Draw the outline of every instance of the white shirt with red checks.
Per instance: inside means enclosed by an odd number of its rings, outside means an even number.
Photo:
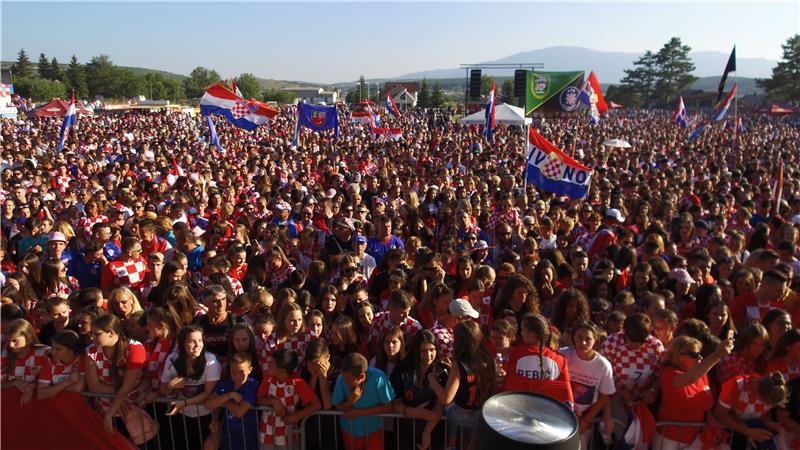
[[[1,378],[3,382],[19,380],[28,383],[36,382],[42,370],[47,363],[50,356],[50,347],[46,346],[38,346],[31,350],[23,358],[15,358],[14,355],[9,355],[5,346],[0,354],[0,364],[2,364],[2,374]],[[7,371],[9,357],[14,358],[15,360],[10,372]]]
[[[109,222],[109,218],[104,215],[98,215],[94,217],[84,217],[79,221],[78,228],[83,231],[85,239],[90,239],[92,234],[92,228],[95,224],[100,223],[105,223]]]
[[[175,339],[165,340],[161,338],[152,338],[144,345],[147,352],[147,364],[145,370],[145,375],[149,378],[152,389],[157,390],[161,387],[160,379],[164,368],[165,362],[170,353],[175,350]]]
[[[94,344],[90,344],[86,349],[85,356],[90,359],[96,368],[98,378],[102,383],[114,385],[114,380],[112,373],[112,359],[106,355],[102,348]],[[111,405],[113,399],[109,398],[95,398],[94,407],[100,414],[104,414]],[[140,342],[130,339],[128,353],[130,356],[132,346],[144,347]],[[120,371],[120,377],[125,372],[124,366]],[[145,351],[143,347],[142,351]]]
[[[271,288],[276,289],[288,279],[289,274],[296,270],[295,266],[288,264],[289,265],[284,265],[280,268],[276,270],[272,270],[270,274],[269,281]]]
[[[53,178],[53,187],[57,188],[60,193],[64,194],[69,187],[69,182],[73,179],[69,176],[59,175]]]
[[[750,377],[745,376],[733,378],[723,383],[718,401],[720,406],[726,409],[732,409],[737,417],[741,420],[757,419],[763,416],[771,407],[761,400],[757,392],[757,388],[754,384],[756,380]]]
[[[82,377],[84,374],[84,362],[83,355],[79,355],[73,362],[66,364],[52,357],[48,359],[39,376],[39,383],[40,383],[46,386],[55,385],[67,381],[71,374],[76,373],[80,374]]]
[[[393,323],[390,318],[390,311],[384,311],[376,314],[371,325],[370,334],[370,344],[378,344],[384,333],[397,325],[403,333],[405,342],[409,343],[411,338],[418,332],[423,329],[422,325],[415,319],[411,317],[407,317],[398,323]]]
[[[660,340],[651,335],[640,347],[635,349],[628,346],[628,339],[622,331],[608,337],[601,347],[601,352],[610,362],[613,370],[615,385],[624,386],[638,398],[642,396],[645,390],[657,376],[662,363],[662,356],[666,350]]]
[[[119,287],[127,287],[133,289],[137,289],[144,280],[148,270],[146,259],[138,257],[129,261],[117,260],[111,262],[104,267],[105,277],[101,277],[101,284],[104,289],[111,289]]]
[[[291,377],[285,380],[281,381],[274,377],[266,377],[262,383],[258,391],[259,398],[274,398],[279,400],[284,406],[287,416],[296,413],[300,405],[311,403],[314,398],[314,394],[309,385],[302,379],[298,377]],[[271,410],[267,410],[262,413],[259,425],[259,434],[260,442],[277,446],[287,446],[293,439],[289,439],[289,426],[284,422],[285,417],[279,417]],[[294,437],[293,445],[297,444],[298,436]]]
[[[430,330],[436,339],[441,354],[451,359],[453,358],[453,346],[454,340],[453,331],[437,320]]]
[[[280,343],[276,333],[277,332],[273,332],[264,343],[264,347],[259,356],[260,362],[262,366],[262,372],[266,374],[269,369],[268,359],[276,351],[283,349],[291,350],[297,354],[298,358],[298,371],[305,363],[305,350],[307,345],[316,338],[308,332],[301,332],[297,334],[289,336]]]

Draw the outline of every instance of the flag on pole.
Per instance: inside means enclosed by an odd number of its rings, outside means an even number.
[[[236,126],[251,131],[259,125],[266,124],[278,115],[279,111],[272,109],[266,104],[253,99],[246,100],[232,91],[220,81],[209,87],[201,99],[200,106],[202,115],[219,114]]]
[[[784,162],[781,160],[778,170],[777,180],[775,186],[775,194],[774,203],[772,207],[773,215],[778,215],[780,212],[780,206],[782,199],[782,194],[784,183]]]
[[[693,142],[704,130],[708,123],[706,122],[697,127],[690,135],[688,139],[689,143]]]
[[[76,122],[77,118],[76,111],[74,94],[73,94],[69,105],[66,113],[63,120],[60,133],[60,137],[58,145],[56,151],[56,155],[62,150],[64,146],[69,133],[69,128],[73,126]]]
[[[717,103],[721,100],[724,90],[728,75],[731,72],[736,72],[736,49],[735,44],[730,55],[718,87],[718,94]]]
[[[579,100],[586,105],[589,106],[591,119],[592,123],[598,123],[602,115],[608,112],[608,106],[602,95],[602,91],[600,85],[594,72],[591,71],[579,94]]]
[[[334,130],[334,137],[338,140],[339,132],[339,125],[338,112],[335,106],[326,106],[312,105],[301,102],[297,104],[298,115],[293,144],[297,145],[299,135],[300,127],[304,127],[316,131]]]
[[[744,132],[744,128],[742,120],[741,116],[740,118],[739,116],[737,120],[736,133],[737,135],[742,133]]]
[[[588,192],[592,170],[567,155],[560,149],[548,141],[533,128],[529,128],[525,176],[526,181],[533,184],[542,189],[561,195],[565,195],[575,199],[584,198]]]
[[[217,150],[221,153],[225,152],[220,143],[219,138],[215,129],[215,125],[213,120],[211,116],[207,116],[207,121],[210,133],[210,143],[216,146]]]
[[[244,97],[243,96],[241,92],[238,87],[237,83],[236,83],[235,79],[232,79],[231,81],[231,85],[235,94],[240,97]]]
[[[402,128],[382,128],[375,127],[373,130],[374,135],[381,137],[384,142],[389,139],[394,140],[398,140],[402,138]]]
[[[485,112],[485,124],[484,136],[490,143],[493,139],[493,132],[495,125],[496,82],[494,80],[487,100]]]
[[[713,117],[713,120],[718,122],[722,120],[725,116],[733,101],[736,93],[737,87],[736,83],[734,83],[733,87],[727,97],[717,109]]]
[[[398,119],[401,117],[401,113],[393,99],[391,93],[387,89],[386,109]]]
[[[681,96],[675,110],[673,117],[674,121],[683,128],[687,128],[687,113],[684,102]]]

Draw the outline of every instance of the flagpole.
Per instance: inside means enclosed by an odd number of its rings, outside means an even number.
[[[734,96],[734,133],[737,138],[735,143],[738,144],[738,88]],[[734,86],[738,86],[738,70],[734,70]],[[734,52],[736,46],[734,44]]]

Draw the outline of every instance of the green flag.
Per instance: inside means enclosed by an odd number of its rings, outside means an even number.
[[[572,71],[570,72],[528,72],[526,84],[526,101],[525,114],[528,115],[561,91],[580,77],[582,79],[584,75],[584,71]]]

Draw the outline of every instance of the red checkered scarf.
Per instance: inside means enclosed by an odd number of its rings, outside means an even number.
[[[503,212],[499,212],[494,210],[487,223],[487,229],[494,230],[501,224],[506,224],[514,228],[519,226],[521,222],[520,212],[518,208],[513,207]]]

